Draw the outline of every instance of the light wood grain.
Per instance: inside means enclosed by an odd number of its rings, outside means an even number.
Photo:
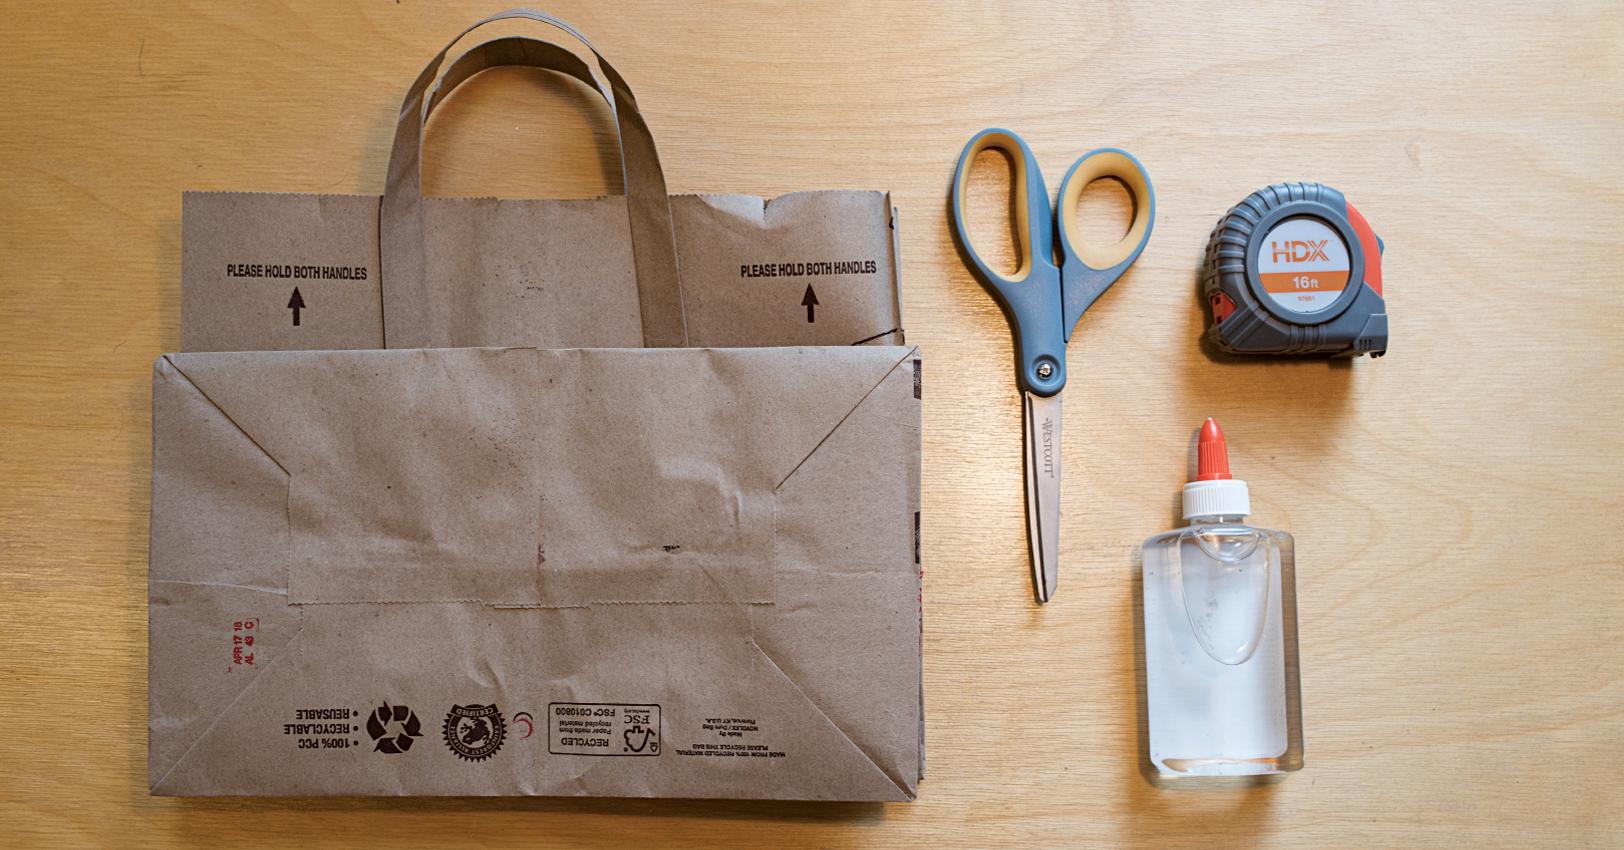
[[[4,4],[7,81],[0,91],[0,845],[514,845],[654,846],[1621,847],[1624,804],[1624,537],[1624,388],[1624,14],[1617,4],[960,4],[548,3],[594,38],[631,82],[659,142],[671,191],[778,193],[806,188],[889,187],[901,209],[907,337],[926,351],[925,520],[928,773],[917,803],[885,807],[596,800],[180,800],[145,794],[145,596],[151,360],[178,345],[179,213],[182,189],[381,192],[388,132],[403,88],[442,40],[493,4],[400,2]],[[1135,575],[1139,540],[1171,526],[1191,430],[1208,414],[1221,419],[1261,523],[1297,533],[1307,768],[1279,785],[1209,791],[1159,790],[1143,777]],[[960,145],[988,125],[1010,126],[1032,143],[1053,188],[1074,156],[1106,143],[1132,149],[1151,170],[1160,203],[1154,238],[1131,274],[1089,311],[1070,347],[1062,579],[1053,604],[1031,604],[1024,540],[1018,407],[1006,324],[956,256],[946,221],[946,189]],[[1196,273],[1211,224],[1248,191],[1280,179],[1320,180],[1345,189],[1384,237],[1393,347],[1379,362],[1217,362],[1200,351]],[[452,99],[430,133],[429,188],[440,193],[580,197],[619,188],[602,107],[542,75],[494,71]],[[1003,199],[978,191],[978,220]]]

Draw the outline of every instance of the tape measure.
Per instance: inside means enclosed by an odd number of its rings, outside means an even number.
[[[1280,183],[1258,190],[1233,207],[1215,226],[1207,248],[1202,280],[1203,293],[1213,312],[1206,336],[1221,350],[1235,354],[1384,355],[1389,330],[1382,291],[1381,256],[1385,246],[1360,213],[1337,190],[1319,183]]]

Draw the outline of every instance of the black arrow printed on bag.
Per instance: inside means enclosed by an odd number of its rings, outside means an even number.
[[[302,298],[299,288],[296,286],[286,307],[292,311],[292,322],[293,326],[300,326],[300,312],[306,305]]]
[[[819,302],[811,284],[808,284],[800,304],[806,307],[807,313],[807,321],[811,323],[815,322],[815,307]]]

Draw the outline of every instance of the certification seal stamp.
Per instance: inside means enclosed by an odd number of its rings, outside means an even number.
[[[495,704],[486,705],[473,704],[469,705],[454,705],[448,713],[443,726],[444,738],[449,749],[460,758],[470,761],[482,761],[492,756],[501,748],[505,735],[505,725],[502,714]]]

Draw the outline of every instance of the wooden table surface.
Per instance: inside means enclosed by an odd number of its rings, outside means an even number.
[[[151,799],[146,792],[146,593],[151,361],[178,346],[181,191],[189,188],[380,193],[392,120],[403,88],[442,41],[495,3],[313,2],[4,4],[6,75],[0,106],[0,844],[402,846],[542,844],[629,846],[1624,846],[1624,535],[1624,271],[1624,10],[1615,3],[1393,4],[977,3],[719,4],[550,2],[610,54],[634,88],[659,142],[670,190],[775,194],[807,188],[890,188],[901,211],[907,334],[926,354],[924,524],[928,770],[917,803],[885,806],[597,800]],[[1145,777],[1136,580],[1139,541],[1172,525],[1192,430],[1209,414],[1227,427],[1235,470],[1251,482],[1256,522],[1297,534],[1306,769],[1278,784],[1199,790],[1156,788]],[[1131,148],[1153,173],[1159,202],[1154,238],[1132,273],[1088,313],[1070,347],[1062,587],[1047,607],[1030,602],[1021,487],[1019,416],[1006,323],[954,253],[944,205],[952,164],[966,138],[987,125],[1014,127],[1032,143],[1053,188],[1073,157],[1101,144]],[[1392,353],[1381,360],[1217,362],[1198,347],[1197,271],[1212,223],[1253,188],[1293,178],[1342,187],[1384,237]],[[428,185],[435,193],[574,198],[619,190],[607,120],[584,95],[538,73],[495,71],[460,92],[430,129]],[[995,158],[978,169],[977,220],[988,222],[1002,206]],[[1100,190],[1085,201],[1091,233],[1121,227],[1120,199]]]

